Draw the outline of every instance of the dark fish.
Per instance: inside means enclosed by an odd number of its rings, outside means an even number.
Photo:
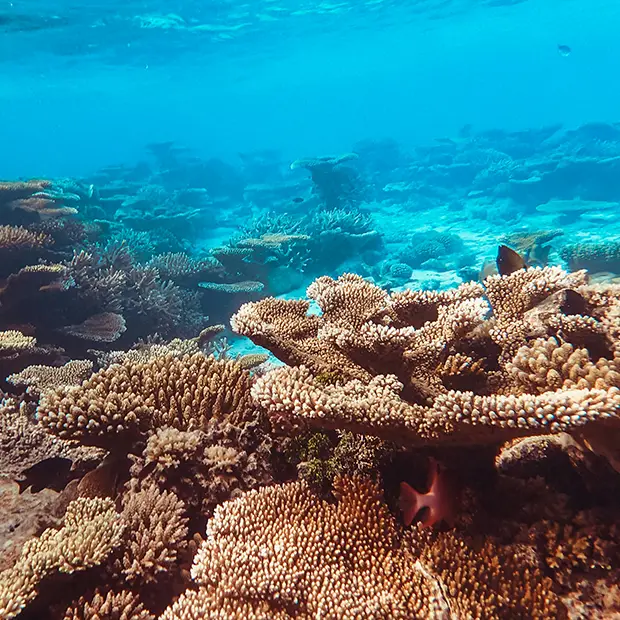
[[[561,56],[566,57],[570,55],[572,51],[570,47],[567,45],[558,44],[557,47],[558,52]]]
[[[512,249],[505,245],[500,245],[498,251],[496,262],[498,271],[500,275],[508,275],[521,269],[525,269],[527,266],[526,262],[522,256]]]
[[[567,315],[584,315],[588,314],[588,304],[584,297],[579,293],[571,289],[567,289],[563,291],[563,299],[560,305],[560,310]]]
[[[300,203],[304,202],[304,198],[300,197],[296,197],[291,200],[295,203]]]

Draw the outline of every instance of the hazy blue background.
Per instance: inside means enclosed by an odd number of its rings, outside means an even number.
[[[619,121],[620,3],[616,0],[530,0],[519,2],[381,0],[319,2],[256,0],[252,2],[86,2],[0,1],[0,178],[45,175],[81,175],[105,164],[138,159],[146,142],[174,140],[198,149],[199,154],[226,156],[253,149],[280,148],[290,157],[345,151],[362,138],[392,136],[407,144],[423,143],[436,136],[454,135],[465,122],[480,128],[516,129],[558,122],[576,124],[593,120]],[[562,58],[556,44],[571,45],[572,55]]]

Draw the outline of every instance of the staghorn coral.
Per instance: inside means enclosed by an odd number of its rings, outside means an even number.
[[[162,279],[157,268],[149,264],[142,265],[135,262],[125,244],[121,243],[79,252],[65,265],[72,279],[74,292],[82,312],[85,316],[103,313],[121,314],[126,322],[127,333],[134,341],[141,337],[145,338],[153,333],[168,336],[199,332],[204,319],[197,294],[176,286],[172,281]]]
[[[63,388],[45,393],[40,401],[37,417],[41,425],[60,437],[78,439],[85,444],[118,449],[119,444],[128,449],[137,449],[146,436],[153,433],[155,429],[166,426],[187,430],[204,428],[209,420],[225,418],[234,425],[253,418],[253,409],[249,394],[250,376],[236,363],[229,361],[219,361],[199,353],[179,358],[168,355],[151,359],[143,363],[125,362],[99,371],[79,386]]]
[[[96,498],[81,498],[69,503],[61,530],[47,529],[40,537],[31,539],[23,546],[21,554],[14,566],[0,573],[0,617],[8,619],[17,616],[37,595],[39,587],[43,581],[57,574],[71,574],[98,565],[106,559],[114,549],[120,545],[124,528],[111,500]]]
[[[377,618],[449,617],[455,612],[464,617],[559,617],[563,608],[551,590],[551,582],[535,567],[487,542],[479,550],[464,538],[453,535],[425,534],[417,528],[403,532],[382,501],[378,487],[367,481],[344,477],[335,480],[336,504],[326,502],[311,493],[304,483],[299,482],[252,491],[218,508],[208,527],[208,536],[195,557],[191,575],[200,588],[185,594],[161,616],[162,620],[186,620],[208,617],[233,618],[297,618],[336,617],[345,619],[371,616]]]
[[[335,476],[360,476],[372,479],[376,479],[383,468],[384,462],[393,452],[394,446],[375,437],[360,435],[340,430],[335,438],[323,432],[302,433],[285,442],[283,447],[288,461],[296,467],[300,478],[304,480],[315,490],[322,492],[330,492]]]

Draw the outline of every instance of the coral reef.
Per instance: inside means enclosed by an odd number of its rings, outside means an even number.
[[[319,499],[300,482],[253,492],[218,508],[209,525],[208,536],[195,557],[191,575],[200,588],[186,593],[162,615],[162,620],[214,617],[279,618],[315,618],[321,615],[346,619],[372,615],[379,618],[432,618],[455,613],[464,617],[558,617],[559,601],[552,591],[551,582],[538,568],[488,543],[481,547],[451,534],[427,536],[418,528],[403,532],[381,499],[379,490],[374,484],[354,479],[340,478],[335,481],[334,490],[338,500],[335,505]]]
[[[620,129],[617,125],[589,124],[564,132],[558,126],[518,132],[462,130],[459,136],[406,150],[392,140],[365,140],[350,154],[288,162],[276,152],[241,153],[239,165],[199,156],[172,143],[150,144],[144,162],[105,168],[87,178],[0,183],[0,389],[0,616],[26,620],[240,618],[611,618],[620,613],[620,494],[620,291],[617,281],[616,238]],[[144,28],[190,28],[180,16],[137,16]]]
[[[370,434],[412,445],[458,445],[495,444],[512,437],[569,431],[579,436],[617,434],[620,424],[617,414],[620,403],[617,346],[619,296],[615,288],[601,289],[587,285],[584,273],[567,274],[556,268],[536,268],[488,278],[483,285],[467,284],[446,293],[410,292],[388,294],[358,276],[346,274],[337,280],[322,277],[309,287],[307,294],[319,304],[321,315],[308,314],[308,302],[267,299],[242,307],[232,320],[233,328],[268,349],[290,366],[275,370],[258,379],[253,389],[254,398],[269,412],[273,424],[284,429],[303,428],[308,425]],[[531,338],[548,338],[549,368],[543,353],[523,349]],[[436,372],[455,355],[463,359],[448,375]],[[336,380],[330,385],[319,380],[324,373],[332,373]],[[538,383],[521,369],[524,364],[541,379]]]

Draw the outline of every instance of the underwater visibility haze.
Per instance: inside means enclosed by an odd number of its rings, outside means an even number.
[[[118,1],[16,0],[0,2],[0,549],[0,619],[40,620],[357,619],[620,619],[620,80],[620,4],[611,0],[385,0]]]

